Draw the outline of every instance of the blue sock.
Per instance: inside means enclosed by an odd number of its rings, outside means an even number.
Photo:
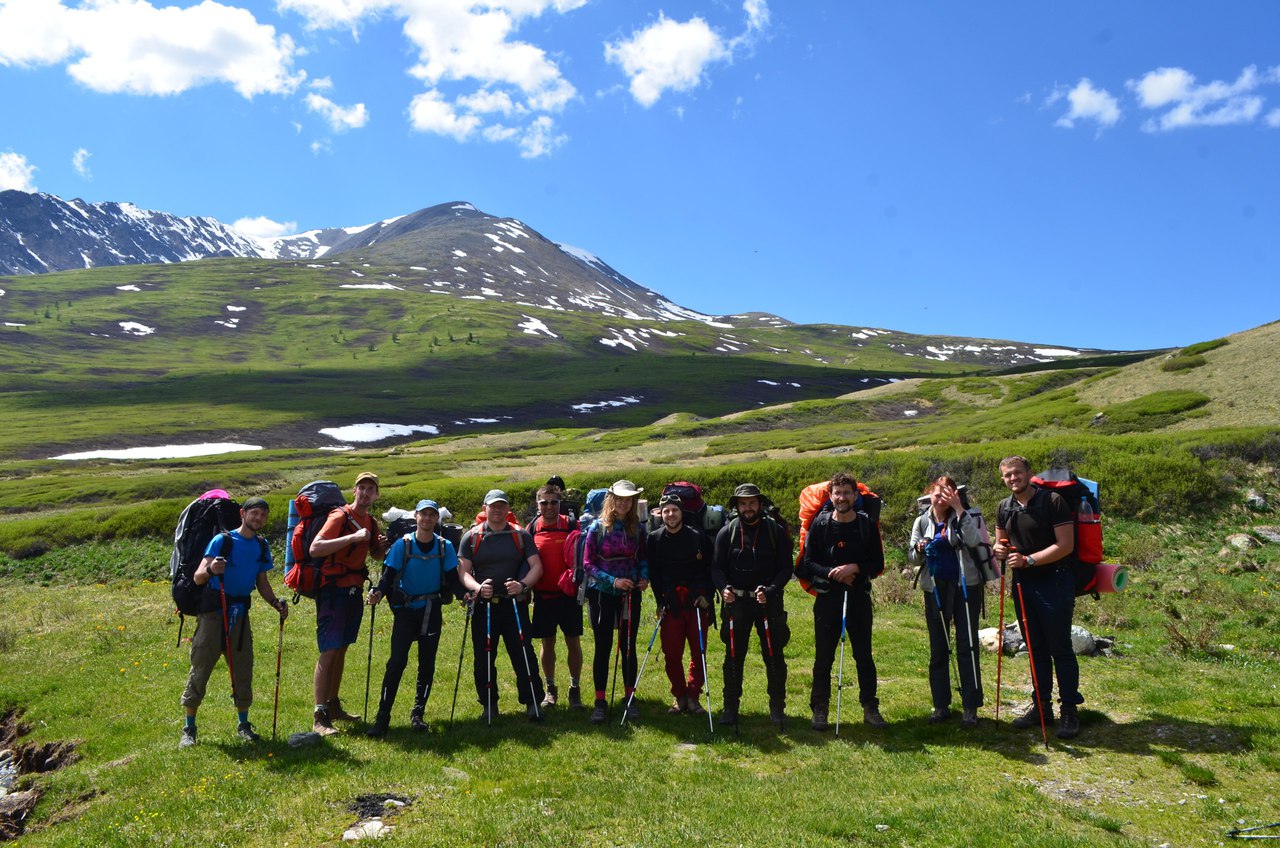
[[[248,710],[238,711],[238,716],[239,722],[243,724],[248,722]]]
[[[196,727],[196,717],[193,715],[187,715],[185,718],[185,727],[193,729]]]

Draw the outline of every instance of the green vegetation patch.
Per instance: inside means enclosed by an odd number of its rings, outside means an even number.
[[[1151,393],[1129,401],[1110,406],[1103,410],[1104,417],[1093,427],[1100,432],[1115,434],[1156,430],[1176,423],[1211,401],[1208,396],[1198,392],[1182,390],[1170,390]]]
[[[1201,355],[1186,355],[1184,354],[1171,357],[1162,362],[1160,366],[1161,370],[1167,372],[1173,372],[1184,371],[1203,366],[1207,364],[1207,360]]]
[[[1229,344],[1229,340],[1225,338],[1221,338],[1213,340],[1207,341],[1194,344],[1182,349],[1181,355],[1186,356],[1193,356],[1205,353],[1219,348]]]

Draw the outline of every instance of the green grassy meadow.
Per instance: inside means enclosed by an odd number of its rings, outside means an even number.
[[[1280,525],[1280,377],[1256,364],[1274,359],[1280,323],[1162,355],[1102,357],[1048,370],[995,373],[903,356],[872,340],[852,351],[843,327],[767,327],[744,332],[746,355],[706,355],[720,331],[691,321],[634,353],[599,346],[603,331],[652,324],[567,312],[548,313],[559,339],[520,334],[518,305],[338,289],[350,268],[218,259],[181,266],[136,266],[24,278],[5,296],[6,321],[0,363],[0,711],[20,710],[24,746],[73,740],[78,758],[63,768],[18,779],[42,792],[23,845],[334,845],[357,817],[348,806],[367,792],[408,796],[386,845],[1182,846],[1223,844],[1228,829],[1280,821],[1280,607],[1280,547],[1261,532]],[[354,731],[296,750],[283,738],[309,727],[315,620],[308,601],[296,606],[284,633],[279,740],[254,746],[238,741],[223,667],[212,678],[196,749],[177,751],[187,659],[165,583],[173,522],[189,500],[210,487],[269,499],[278,562],[288,499],[310,479],[350,481],[365,468],[381,474],[380,510],[431,496],[467,517],[489,487],[503,486],[519,509],[552,472],[584,491],[625,476],[655,494],[667,480],[693,479],[719,504],[743,481],[757,482],[792,520],[801,487],[847,468],[884,497],[883,530],[891,566],[876,586],[875,646],[887,732],[864,728],[850,688],[840,738],[807,728],[812,652],[811,600],[792,583],[788,730],[770,727],[758,652],[749,660],[741,733],[713,735],[693,717],[671,716],[658,648],[644,670],[639,726],[598,728],[561,708],[538,727],[516,714],[511,669],[500,672],[507,716],[486,730],[465,673],[454,727],[446,728],[464,617],[460,607],[447,612],[426,736],[407,731],[412,673],[406,675],[390,737],[377,743]],[[995,655],[983,657],[987,705],[977,732],[928,724],[927,647],[920,595],[899,572],[916,494],[943,472],[965,481],[990,518],[1003,494],[995,464],[1019,452],[1038,469],[1060,462],[1103,484],[1107,560],[1132,566],[1128,592],[1078,601],[1076,622],[1117,642],[1113,657],[1082,657],[1083,734],[1069,744],[1010,729],[1006,721],[1031,698],[1026,658],[1005,658],[1000,725],[994,723]],[[454,435],[332,453],[316,449],[319,425],[434,416],[445,398],[449,416],[511,417]],[[188,460],[52,461],[62,450],[271,436],[269,449]],[[270,733],[276,627],[258,605],[254,723]],[[347,663],[344,703],[357,712],[363,701],[369,619]],[[646,403],[578,417],[568,404],[643,391]],[[374,687],[386,658],[390,619],[384,607],[372,628]],[[714,705],[719,706],[722,645],[713,633],[710,658]],[[159,327],[156,334],[120,340],[121,319]],[[214,324],[230,304],[246,306],[237,329]],[[1246,551],[1227,546],[1226,536],[1245,531],[1261,544]],[[792,396],[761,385],[763,379],[803,384]],[[865,390],[871,376],[911,378]],[[984,626],[994,625],[999,604],[990,596]]]

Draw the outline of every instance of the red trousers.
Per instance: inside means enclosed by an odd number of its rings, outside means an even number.
[[[694,608],[682,610],[668,608],[661,624],[660,632],[666,672],[670,682],[673,696],[698,700],[705,682],[701,644],[705,645],[710,623],[711,610],[700,610],[702,630],[700,645],[698,629],[698,611]],[[686,642],[689,647],[690,658],[686,674],[684,666],[684,654]]]

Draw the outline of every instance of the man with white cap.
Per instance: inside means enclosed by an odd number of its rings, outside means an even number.
[[[418,645],[418,662],[414,705],[410,715],[410,725],[414,730],[425,731],[424,711],[434,676],[436,656],[442,627],[441,592],[447,574],[457,568],[458,558],[450,541],[435,532],[440,513],[439,504],[430,498],[418,502],[414,515],[415,531],[393,541],[387,554],[379,583],[368,595],[367,603],[373,607],[386,596],[393,612],[390,653],[383,678],[377,715],[367,734],[375,739],[384,736],[388,728],[392,709],[412,644]]]
[[[518,697],[531,721],[542,720],[540,705],[544,697],[543,686],[532,647],[527,606],[527,591],[541,576],[542,564],[533,540],[528,533],[509,524],[510,500],[502,490],[493,489],[484,498],[485,520],[468,530],[461,540],[458,570],[464,587],[474,595],[475,608],[472,632],[475,684],[484,719],[490,724],[499,711],[494,648],[499,638],[504,642],[517,679]]]

